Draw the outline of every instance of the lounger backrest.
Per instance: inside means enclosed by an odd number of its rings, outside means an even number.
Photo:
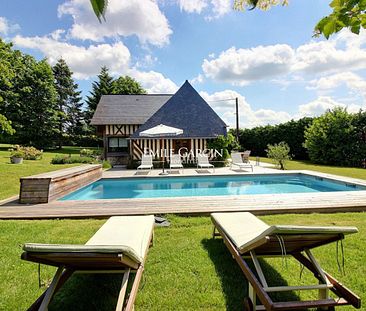
[[[171,164],[182,164],[180,155],[178,154],[173,154],[172,156],[171,154],[170,163]]]
[[[207,155],[202,154],[198,154],[197,156],[198,164],[209,164],[209,160]]]
[[[243,163],[241,154],[239,153],[233,153],[231,154],[232,162],[235,163]]]
[[[143,154],[141,160],[141,165],[152,165],[152,155],[147,155]]]
[[[277,249],[281,249],[278,237],[286,238],[286,236],[297,236],[299,239],[298,243],[302,243],[308,239],[307,236],[312,235],[316,240],[316,235],[319,235],[319,240],[325,236],[333,235],[333,236],[349,234],[358,232],[358,229],[354,227],[342,227],[330,226],[326,227],[318,226],[302,226],[284,225],[270,226],[268,225],[252,214],[247,212],[240,212],[236,213],[213,213],[211,216],[215,223],[221,227],[241,254],[253,249],[257,248],[261,245],[259,241],[263,241],[263,248],[267,247],[266,246],[265,238],[273,238],[276,242]],[[291,246],[284,241],[284,247],[288,250]],[[315,244],[308,244],[309,248],[314,247]]]
[[[248,150],[244,152],[243,155],[243,161],[244,163],[249,162],[249,157],[251,153],[251,152],[252,151]]]

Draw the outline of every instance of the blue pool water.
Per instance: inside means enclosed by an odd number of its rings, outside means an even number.
[[[209,176],[187,177],[144,178],[102,179],[65,196],[60,200],[86,200],[107,199],[130,198],[184,197],[191,196],[211,196],[234,195],[257,194],[301,193],[320,192],[349,191],[366,190],[366,187],[334,181],[327,179],[323,179],[313,176],[301,174],[279,175],[240,176]]]

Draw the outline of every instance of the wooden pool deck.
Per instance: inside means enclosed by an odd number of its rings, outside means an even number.
[[[0,205],[0,219],[39,219],[62,218],[105,218],[118,215],[165,214],[169,213],[182,214],[208,214],[212,212],[218,212],[247,211],[258,214],[298,213],[366,211],[366,190],[359,191],[328,192],[318,193],[274,194],[195,197],[165,198],[96,200],[84,201],[55,201],[45,204],[19,204],[15,201],[6,202]],[[254,174],[262,173],[285,174],[302,173],[315,175],[321,178],[327,178],[339,180],[348,183],[353,183],[366,186],[366,181],[309,171],[279,171],[269,170],[254,170]],[[126,176],[127,172],[117,173],[112,171],[103,176],[108,178]],[[223,174],[227,175],[227,171],[223,170],[216,173],[218,175]]]

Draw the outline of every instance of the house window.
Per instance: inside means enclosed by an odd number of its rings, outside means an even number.
[[[126,138],[113,137],[109,137],[111,138],[108,138],[108,152],[128,152],[128,142]]]

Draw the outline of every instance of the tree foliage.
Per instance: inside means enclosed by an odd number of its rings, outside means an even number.
[[[346,109],[340,108],[336,108],[328,111],[323,115],[315,119],[312,124],[305,132],[305,141],[304,145],[307,149],[311,160],[316,163],[347,166],[361,166],[366,157],[366,112],[360,112],[357,114],[349,114]]]
[[[12,51],[12,45],[4,42],[0,39],[0,103],[0,135],[8,134],[10,135],[14,134],[15,131],[10,120],[3,114],[5,110],[7,103],[14,95],[12,91],[13,84],[12,81],[15,77],[16,73],[16,62],[19,66],[18,58],[19,54]]]
[[[98,80],[92,83],[92,90],[86,100],[87,108],[85,115],[85,118],[88,124],[89,124],[92,117],[100,100],[102,95],[113,94],[113,77],[109,75],[109,71],[107,67],[103,66],[98,76]]]
[[[291,160],[290,152],[290,148],[287,143],[286,143],[282,141],[282,142],[273,145],[269,144],[268,144],[266,152],[267,152],[267,157],[273,161],[281,170],[285,170],[285,164],[287,160]]]
[[[282,141],[285,141],[291,149],[294,158],[299,159],[308,159],[307,151],[303,145],[305,141],[304,134],[305,129],[311,124],[313,119],[308,117],[306,117],[295,121],[293,120],[277,125],[273,125],[261,126],[250,129],[241,129],[239,135],[239,140],[242,150],[251,150],[253,155],[258,156],[266,156],[267,144],[277,144]]]
[[[338,32],[344,28],[348,28],[352,33],[359,34],[361,28],[366,28],[366,0],[333,0],[330,4],[330,6],[333,10],[331,14],[321,19],[315,27],[315,34],[318,35],[322,34],[328,39],[330,35]]]
[[[219,152],[223,151],[222,152],[222,156],[215,159],[217,161],[226,161],[229,157],[230,154],[233,149],[237,149],[239,147],[233,134],[229,132],[227,135],[228,136],[220,135],[215,139],[208,141],[207,145],[208,149],[213,149],[218,151]]]
[[[52,145],[54,140],[55,130],[54,124],[57,116],[56,93],[54,85],[52,69],[45,60],[37,61],[32,57],[13,49],[11,44],[6,44],[0,40],[0,47],[2,59],[0,63],[3,70],[0,70],[0,94],[1,98],[0,109],[0,113],[3,115],[2,120],[11,120],[11,126],[16,132],[10,139],[8,133],[2,135],[4,139],[27,145],[33,145],[43,148]]]
[[[142,88],[142,86],[134,79],[128,76],[121,76],[112,82],[113,90],[112,89],[112,94],[119,95],[140,94],[146,94],[146,90]]]
[[[83,114],[81,109],[82,105],[80,93],[78,90],[78,86],[73,79],[71,70],[63,59],[59,59],[57,63],[52,67],[53,71],[57,96],[58,118],[57,124],[58,132],[58,146],[60,149],[65,142],[75,141],[80,134],[81,136],[83,129]]]
[[[366,17],[365,13],[366,7],[366,0],[332,0],[329,5],[333,11],[329,15],[322,18],[317,24],[314,29],[314,36],[324,35],[328,39],[333,34],[338,32],[344,28],[348,28],[352,33],[359,34],[361,28],[366,28]],[[289,4],[287,0],[234,0],[234,8],[238,10],[252,9],[257,8],[264,10],[268,10],[272,6],[280,4],[285,5]]]

